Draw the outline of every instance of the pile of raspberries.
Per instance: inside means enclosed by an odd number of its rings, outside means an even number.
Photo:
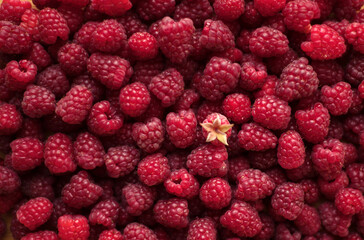
[[[9,230],[15,240],[263,240],[360,240],[364,237],[364,0],[32,0],[3,0],[0,6],[0,212],[0,238]]]

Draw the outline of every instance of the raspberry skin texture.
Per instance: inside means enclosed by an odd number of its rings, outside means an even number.
[[[197,240],[205,238],[211,240],[216,240],[217,238],[216,222],[211,218],[209,217],[205,217],[203,218],[198,218],[190,222],[187,236],[187,240]]]
[[[342,171],[339,176],[336,177],[335,180],[331,181],[328,181],[322,178],[318,178],[318,184],[320,191],[326,198],[330,200],[334,200],[336,194],[339,190],[348,186],[349,185],[349,181],[348,177],[344,171]]]
[[[171,112],[166,116],[166,130],[168,134],[170,141],[178,148],[186,148],[191,145],[192,145],[196,137],[197,120],[195,115],[192,110],[182,110],[177,113]]]
[[[123,15],[123,16],[117,19],[118,22],[122,24],[126,32],[128,38],[130,38],[134,33],[141,32],[146,32],[148,28],[147,29],[147,25],[143,23],[138,15],[134,12],[128,11],[128,12]]]
[[[355,50],[363,54],[364,54],[364,49],[363,45],[364,37],[363,30],[364,32],[364,23],[358,23],[354,22],[354,23],[349,24],[345,32],[345,37],[347,40],[349,44],[353,45],[354,50]]]
[[[77,76],[81,74],[86,71],[87,65],[87,60],[89,56],[86,50],[80,45],[73,43],[69,43],[71,44],[66,44],[62,47],[59,50],[57,55],[60,66],[69,76]]]
[[[39,140],[35,138],[29,137],[19,138],[11,142],[10,146],[12,150],[11,159],[12,163],[11,164],[14,169],[18,171],[25,171],[33,169],[42,164],[43,160],[43,143]]]
[[[176,22],[172,19],[168,17],[164,17],[159,24],[158,31],[157,41],[161,51],[171,62],[175,63],[180,64],[186,61],[188,57],[191,53],[193,49],[192,44],[192,38],[195,31],[192,20],[188,18],[184,18]]]
[[[30,35],[31,39],[38,42],[40,41],[39,24],[39,11],[36,10],[32,8],[25,10],[21,17],[21,21],[20,26]]]
[[[343,237],[347,236],[349,232],[348,229],[351,224],[352,216],[348,215],[344,215],[338,211],[335,207],[333,203],[329,202],[323,202],[318,208],[318,209],[323,227],[330,233],[337,236],[342,237]]]
[[[274,192],[271,199],[271,205],[276,213],[281,216],[282,216],[286,219],[291,220],[295,220],[301,213],[304,206],[304,192],[302,188],[299,184],[288,182],[278,185]]]
[[[147,123],[142,123],[138,122],[133,124],[132,131],[132,137],[137,144],[139,148],[140,148],[147,153],[152,153],[156,151],[161,147],[164,140],[165,130],[160,119],[156,118],[157,117],[152,117],[145,122]]]
[[[185,18],[189,18],[194,22],[194,26],[197,27],[202,27],[205,20],[211,18],[213,13],[213,9],[209,1],[207,0],[201,0],[193,1],[185,0],[181,2],[181,3],[177,5],[175,10],[174,13],[174,19],[179,20]]]
[[[15,105],[5,103],[1,103],[3,104],[0,104],[0,117],[1,121],[0,126],[0,135],[10,135],[16,132],[21,128],[23,119],[21,113],[17,110]]]
[[[347,215],[353,215],[359,213],[364,207],[364,198],[362,194],[359,190],[351,188],[343,188],[337,192],[335,196],[335,206],[342,214]]]
[[[133,57],[138,60],[150,60],[156,57],[158,53],[158,46],[156,38],[152,35],[147,32],[138,32],[136,33],[135,33],[129,38],[128,43],[129,50],[130,50]]]
[[[69,183],[65,185],[62,191],[62,201],[70,207],[78,209],[90,206],[95,203],[101,196],[104,190],[100,186],[93,183],[86,171],[80,171],[80,172],[72,176]]]
[[[23,14],[26,10],[31,8],[31,6],[30,2],[17,0],[6,0],[1,3],[0,10],[0,18],[1,20],[10,21],[19,24],[21,20],[21,18]]]
[[[261,231],[262,227],[262,223],[259,216],[257,211],[252,207],[248,203],[240,201],[236,201],[232,203],[232,204],[229,210],[226,211],[220,218],[220,223],[225,227],[240,237],[253,237]]]
[[[148,87],[150,92],[158,98],[161,102],[163,107],[168,107],[174,104],[179,97],[183,94],[184,87],[184,83],[182,75],[174,68],[170,68],[153,77]]]
[[[49,199],[49,200],[53,201],[55,197],[55,194],[53,189],[53,185],[55,181],[54,177],[49,175],[40,173],[35,173],[37,174],[32,174],[31,176],[24,178],[23,179],[21,189],[24,195],[28,196],[30,198],[44,197]]]
[[[55,110],[56,106],[56,102],[55,95],[49,90],[43,87],[34,85],[32,85],[28,87],[27,88],[23,95],[23,99],[21,105],[23,112],[28,116],[32,118],[39,118],[45,115],[47,115],[52,114]]]
[[[330,115],[327,109],[320,103],[316,103],[311,109],[304,110],[300,110],[296,111],[295,116],[296,122],[298,126],[299,131],[302,137],[307,141],[313,143],[318,143],[324,140],[327,135],[329,130],[330,120]]]
[[[337,83],[343,81],[344,73],[343,67],[340,65],[334,60],[328,60],[326,61],[313,61],[312,60],[311,65],[316,73],[320,83],[320,85],[332,85]]]
[[[153,209],[154,217],[156,221],[164,226],[171,228],[179,229],[187,227],[189,223],[188,215],[189,213],[188,204],[187,200],[183,199],[176,198],[172,198],[167,200],[160,200],[155,204]]]
[[[356,56],[354,55],[349,61],[349,62],[346,66],[345,71],[345,75],[344,77],[347,82],[354,86],[358,86],[364,79],[364,77],[361,73],[363,72],[364,66],[364,57],[360,55]]]
[[[90,227],[88,223],[87,218],[81,215],[62,215],[58,220],[57,229],[58,227],[58,237],[62,240],[70,239],[73,240],[77,239],[80,240],[86,240],[89,238],[90,234]]]
[[[92,93],[94,102],[98,102],[102,98],[104,93],[104,89],[103,85],[87,74],[82,74],[84,75],[79,75],[78,77],[74,78],[72,83],[72,87],[78,85],[83,85],[87,87],[91,92]]]
[[[104,159],[105,151],[100,140],[95,136],[88,132],[84,132],[79,134],[76,139],[74,143],[74,150],[75,160],[78,166],[84,169],[90,170],[97,167],[101,167],[104,163]]]
[[[280,0],[276,1],[270,0],[254,0],[254,8],[264,17],[274,16],[278,13],[284,8],[286,4],[286,0]]]
[[[310,204],[312,204],[318,201],[320,197],[320,192],[318,186],[318,184],[312,180],[308,179],[305,179],[300,182],[300,183],[305,193],[305,203]]]
[[[265,170],[269,169],[274,166],[277,165],[277,151],[274,149],[270,150],[269,150],[261,152],[250,152],[249,151],[248,156],[249,163],[253,169],[254,168],[261,170]]]
[[[281,167],[285,169],[293,169],[299,167],[303,164],[304,164],[305,158],[305,146],[301,137],[299,133],[298,132],[289,130],[281,135],[278,141],[278,149],[277,154],[278,162]]]
[[[130,9],[132,8],[132,3],[128,0],[124,0],[118,1],[120,0],[92,0],[91,3],[91,7],[97,11],[101,12],[113,17],[117,17],[122,15]]]
[[[104,157],[105,164],[107,171],[108,175],[113,178],[118,178],[126,175],[132,172],[135,168],[139,161],[140,157],[140,152],[136,148],[132,146],[124,145],[125,146],[120,146],[112,148],[109,148],[108,152],[107,153]]]
[[[17,173],[11,169],[3,166],[0,166],[0,194],[8,194],[14,192],[20,187],[21,183],[21,181]]]
[[[250,119],[251,115],[251,102],[248,96],[243,94],[237,93],[227,95],[223,102],[222,106],[223,110],[225,116],[230,119],[234,122],[238,124],[240,124],[246,122]]]
[[[122,112],[127,115],[133,117],[137,117],[144,113],[147,109],[151,101],[150,93],[149,92],[147,88],[143,83],[139,82],[135,82],[131,84],[124,87],[120,92],[119,101]]]
[[[287,3],[284,8],[282,12],[284,17],[284,22],[286,26],[289,30],[293,30],[298,32],[307,33],[311,30],[311,26],[310,22],[314,19],[318,19],[320,16],[320,10],[318,5],[316,2],[307,0],[302,1],[300,0],[295,0]]]
[[[32,45],[32,41],[31,37],[25,28],[21,26],[18,26],[10,22],[6,21],[0,21],[0,50],[2,53],[11,54],[20,54],[25,53],[29,51]]]
[[[110,229],[112,230],[104,230],[99,236],[99,240],[123,240],[123,236],[119,231],[115,229]]]
[[[140,183],[129,183],[123,187],[122,190],[123,203],[125,203],[127,213],[133,216],[139,216],[145,211],[149,209],[153,206],[154,201],[156,198],[156,194],[155,190],[147,186]]]
[[[350,187],[353,188],[357,189],[363,192],[364,190],[364,173],[363,175],[364,169],[364,164],[358,163],[352,163],[354,164],[350,164],[346,169],[346,173],[350,180]]]
[[[199,191],[199,183],[195,177],[189,173],[186,169],[185,170],[184,168],[173,171],[170,175],[164,182],[164,186],[167,192],[176,196],[182,198],[190,199],[198,195]]]
[[[237,179],[238,184],[237,188],[235,192],[235,198],[240,200],[249,201],[255,201],[259,199],[262,199],[266,197],[271,195],[275,187],[275,183],[273,181],[268,175],[261,171],[257,169],[245,169],[238,174]]]
[[[36,84],[40,86],[44,87],[50,90],[56,97],[57,98],[63,97],[67,92],[70,88],[70,84],[65,73],[61,68],[60,65],[52,65],[47,68],[38,74],[37,77]]]
[[[308,64],[308,60],[305,58],[300,58],[295,60],[283,69],[282,73],[278,82],[276,86],[276,95],[282,99],[289,102],[295,100],[305,97],[309,97],[317,90],[319,82],[317,75],[314,71],[312,67]]]
[[[89,51],[93,50],[95,50],[91,48],[91,39],[93,34],[97,28],[100,23],[99,22],[89,21],[82,25],[78,31],[74,34],[74,41],[75,43],[80,45],[85,49]]]
[[[353,92],[349,83],[345,82],[339,82],[337,83],[331,87],[327,86],[323,86],[321,89],[321,101],[324,105],[329,111],[331,115],[337,116],[339,115],[343,115],[347,113],[352,103],[353,96]]]
[[[48,220],[51,215],[53,208],[53,204],[47,198],[39,197],[40,198],[35,198],[30,200],[22,205],[16,212],[16,217],[20,223],[21,223],[25,226],[30,230],[32,231],[44,224]]]
[[[168,159],[161,154],[159,153],[155,153],[157,154],[149,155],[143,159],[138,163],[138,168],[137,172],[139,177],[139,180],[143,183],[149,186],[157,185],[158,184],[164,182],[164,181],[170,174],[170,167],[168,163]]]
[[[301,213],[294,221],[295,226],[299,229],[302,234],[308,235],[312,235],[316,234],[319,230],[321,226],[321,222],[320,217],[318,211],[314,208],[310,206],[305,204],[303,208]]]
[[[125,227],[123,232],[124,240],[158,240],[158,239],[155,233],[150,229],[144,225],[136,222],[134,222],[129,224]]]
[[[216,177],[215,178],[211,178],[205,182],[203,184],[199,192],[199,197],[205,206],[211,209],[221,209],[228,206],[229,205],[232,198],[232,193],[231,188],[228,182],[222,178]]]
[[[255,123],[247,123],[242,125],[241,129],[238,134],[238,140],[240,147],[241,147],[246,150],[251,151],[264,151],[270,149],[274,149],[277,145],[277,138],[272,132],[265,128]]]
[[[22,60],[18,62],[16,61],[12,61],[7,64],[5,70],[5,83],[9,88],[10,90],[17,91],[21,91],[26,89],[26,86],[34,82],[37,72],[37,66],[33,63],[27,60]]]
[[[87,69],[90,73],[92,77],[99,81],[108,88],[117,90],[121,88],[124,84],[128,82],[130,78],[133,73],[133,70],[129,62],[126,60],[117,56],[102,54],[104,53],[94,53],[88,60]]]
[[[264,26],[253,31],[251,36],[249,40],[249,48],[251,52],[255,55],[259,57],[272,57],[281,55],[287,52],[289,48],[288,45],[288,40],[286,36],[281,32],[275,29],[268,27]]]
[[[148,21],[157,20],[163,18],[163,16],[167,16],[173,13],[175,6],[176,5],[175,0],[146,0],[138,2],[136,10],[139,15],[143,20]]]
[[[216,0],[213,5],[214,11],[217,17],[222,20],[227,21],[233,21],[239,18],[244,12],[244,1],[240,0]]]
[[[56,133],[48,138],[45,143],[44,150],[44,161],[45,165],[51,173],[56,174],[75,171],[77,166],[74,160],[74,153],[73,144],[71,140],[67,135],[60,133]]]
[[[52,44],[56,43],[57,39],[59,38],[63,40],[68,40],[70,30],[69,29],[66,21],[56,9],[48,8],[43,8],[39,13],[39,32],[41,41],[45,43],[46,44]]]
[[[221,52],[235,46],[235,38],[229,27],[219,20],[216,21],[209,19],[204,22],[204,26],[202,32],[202,34],[200,38],[200,42],[203,47],[209,50],[217,52]]]
[[[228,154],[225,147],[223,145],[215,146],[211,144],[206,144],[196,148],[188,155],[186,165],[189,169],[189,172],[193,175],[197,175],[205,177],[221,177],[227,174],[228,168],[227,164]]]
[[[114,228],[116,224],[116,221],[118,217],[120,207],[119,204],[116,200],[110,199],[109,200],[105,200],[100,202],[93,207],[89,216],[89,220],[91,225],[95,225],[97,224],[102,225],[109,228]]]
[[[343,37],[333,29],[326,25],[322,24],[323,25],[314,25],[311,30],[309,41],[304,41],[301,45],[302,50],[311,58],[315,60],[326,60],[335,59],[341,57],[345,53],[346,49],[345,41]]]
[[[32,233],[29,233],[20,239],[24,240],[39,240],[43,239],[50,240],[57,240],[58,238],[57,233],[52,231],[44,230],[46,231],[40,231]]]

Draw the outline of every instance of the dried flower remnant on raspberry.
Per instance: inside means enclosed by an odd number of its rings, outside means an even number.
[[[233,124],[230,124],[226,118],[226,117],[218,113],[214,113],[210,115],[209,115],[204,122],[200,124],[202,127],[204,136],[207,135],[206,138],[206,142],[211,142],[216,145],[217,140],[225,145],[228,145],[227,140],[227,139],[231,133],[231,129],[233,126]]]

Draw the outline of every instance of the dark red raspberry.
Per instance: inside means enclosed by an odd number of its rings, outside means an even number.
[[[128,43],[129,50],[130,50],[133,57],[138,60],[148,60],[152,59],[156,57],[158,53],[158,48],[157,41],[154,36],[146,32],[139,32],[135,33],[129,38]]]
[[[129,183],[123,187],[122,190],[122,195],[123,203],[125,203],[127,213],[133,216],[139,216],[145,211],[151,208],[153,205],[156,195],[155,189],[149,187],[140,183]]]
[[[70,30],[69,29],[66,21],[56,9],[48,8],[44,8],[46,9],[42,9],[39,13],[39,32],[42,43],[43,42],[47,44],[52,44],[56,43],[57,39],[59,38],[63,40],[68,40]]]
[[[265,214],[259,214],[260,220],[261,218],[262,226],[261,230],[254,238],[254,239],[259,240],[265,240],[272,239],[275,233],[275,224],[272,218],[269,216]],[[231,239],[229,240],[233,240],[235,239]]]
[[[69,207],[63,202],[61,198],[58,198],[53,201],[53,212],[49,220],[49,224],[56,229],[58,220],[61,216],[66,215],[76,214],[77,212],[77,210],[73,208]]]
[[[105,200],[100,202],[93,207],[89,216],[89,218],[90,224],[94,225],[99,224],[109,228],[111,228],[115,227],[116,221],[118,217],[120,207],[118,202],[116,200],[110,199],[109,200]]]
[[[212,114],[213,113],[222,113],[221,103],[219,102],[214,102],[204,101],[199,107],[197,110],[197,121],[200,123],[204,121],[208,115]]]
[[[266,197],[271,195],[275,187],[275,183],[273,181],[268,175],[261,171],[256,169],[247,169],[240,172],[237,177],[238,186],[235,192],[235,198],[246,201],[255,201],[259,199],[262,199]]]
[[[301,232],[300,232],[289,223],[280,223],[276,228],[276,234],[275,232],[276,238],[278,240],[283,240],[288,239],[297,240],[302,238],[302,236]]]
[[[356,161],[358,158],[358,151],[355,145],[348,143],[343,143],[344,145],[344,166],[347,166],[352,163],[356,162]]]
[[[0,213],[3,214],[7,213],[8,212],[13,208],[15,204],[19,202],[23,197],[23,196],[20,191],[15,191],[15,192],[4,195],[0,195]],[[13,220],[15,219],[16,221],[16,218],[13,218]],[[24,225],[23,227],[25,228]]]
[[[101,53],[93,53],[89,59],[87,65],[87,69],[90,73],[92,77],[98,80],[108,88],[111,89],[119,89],[127,82],[128,82],[133,72],[133,70],[128,61],[124,59],[117,56],[103,54]]]
[[[359,213],[363,208],[364,210],[364,198],[362,194],[359,190],[351,188],[342,188],[336,193],[335,198],[335,205],[336,207],[342,214],[347,215],[353,215]]]
[[[58,232],[58,236],[61,240],[72,239],[87,240],[90,235],[90,231],[89,233],[90,228],[88,223],[87,218],[81,215],[62,215],[58,220],[58,226],[57,224]]]
[[[144,151],[148,153],[151,153],[157,151],[161,146],[164,140],[165,129],[164,128],[160,119],[154,117],[147,120],[146,123],[142,123],[138,122],[133,124],[132,136],[134,140],[140,148]]]
[[[1,118],[0,127],[0,134],[3,135],[10,135],[16,132],[21,128],[23,119],[21,115],[16,108],[16,106],[11,104],[4,103],[0,103],[0,120]]]
[[[183,199],[176,198],[172,198],[167,200],[160,200],[155,204],[153,209],[154,217],[156,221],[164,226],[178,229],[187,227],[189,223],[188,215],[189,213],[188,204],[187,200]]]
[[[93,169],[102,166],[104,163],[104,158],[105,152],[101,142],[98,138],[88,132],[84,132],[79,134],[76,139],[74,143],[74,148],[75,160],[78,165],[79,166],[84,169]]]
[[[273,16],[277,14],[285,7],[286,3],[284,0],[275,1],[269,0],[256,0],[258,1],[254,1],[254,8],[258,10],[261,15],[265,17]]]
[[[328,232],[332,234],[340,237],[344,237],[348,235],[349,231],[348,229],[351,224],[352,216],[348,215],[344,215],[338,211],[335,207],[333,203],[328,202],[324,202],[318,208],[321,220],[323,226]]]
[[[357,189],[363,192],[364,190],[364,164],[358,163],[352,163],[354,164],[350,164],[346,169],[346,173],[350,180],[350,187],[353,188]]]
[[[239,49],[240,49],[245,53],[250,53],[249,45],[249,41],[251,37],[252,32],[250,30],[244,29],[240,32],[240,33],[236,40],[236,44]]]
[[[233,63],[226,59],[217,57],[213,57],[207,64],[204,70],[203,75],[200,81],[197,85],[197,87],[201,95],[208,100],[214,101],[219,100],[223,98],[225,93],[230,93],[234,89],[235,89],[238,83],[240,72],[240,67],[238,63]]]
[[[204,205],[212,209],[221,209],[228,206],[230,203],[232,197],[232,193],[231,188],[228,182],[221,178],[217,177],[215,178],[211,178],[205,182],[203,184],[199,192],[199,196]]]
[[[104,156],[105,164],[107,171],[107,172],[110,177],[115,178],[121,177],[126,175],[133,171],[137,164],[140,159],[140,153],[135,147],[126,145],[122,146],[111,148],[110,147],[106,155]]]
[[[6,21],[0,21],[0,50],[2,53],[13,54],[20,54],[25,53],[30,50],[30,49],[32,45],[32,40],[30,35],[24,27],[20,26],[18,26],[10,22]]]
[[[92,94],[89,89],[84,86],[80,85],[76,85],[70,89],[67,93],[65,97],[58,101],[55,111],[56,114],[61,117],[64,122],[71,124],[78,124],[82,122],[87,116],[92,106],[93,98]]]
[[[86,171],[81,171],[73,176],[68,184],[66,184],[62,190],[62,199],[64,203],[71,207],[79,209],[83,207],[87,207],[95,203],[99,199],[103,192],[103,189],[99,186],[93,183]]]
[[[33,169],[42,164],[43,160],[43,145],[41,141],[35,138],[29,137],[19,138],[11,142],[10,146],[12,150],[11,158],[12,162],[12,166],[15,170],[20,171],[25,171]]]
[[[39,118],[45,115],[48,115],[53,113],[55,109],[56,105],[55,95],[49,90],[43,87],[34,85],[32,85],[27,87],[26,91],[24,92],[23,99],[21,104],[23,112],[28,116],[34,118]]]
[[[356,86],[360,84],[364,79],[364,77],[362,73],[364,68],[364,57],[361,55],[355,56],[354,54],[354,56],[350,58],[350,60],[346,66],[345,71],[345,76],[344,76],[347,81],[354,86]]]
[[[357,231],[361,233],[361,234],[363,233],[363,229],[362,229],[364,222],[364,211],[361,211],[360,213],[356,215],[356,227]]]
[[[345,34],[345,38],[347,39],[348,43],[352,44],[354,49],[355,50],[363,54],[364,54],[364,49],[363,45],[364,37],[363,30],[364,32],[364,23],[350,23],[346,29]]]
[[[155,233],[150,229],[144,225],[136,222],[128,224],[126,227],[125,227],[123,232],[124,240],[158,240],[158,239]]]
[[[263,25],[280,31],[283,33],[287,32],[285,31],[287,30],[283,20],[284,18],[282,13],[279,13],[275,15],[267,18],[265,20],[263,23]]]
[[[151,93],[153,93],[162,103],[162,107],[168,107],[174,104],[178,98],[182,95],[184,87],[184,83],[182,75],[174,68],[169,68],[158,75],[153,77],[148,87]]]
[[[75,33],[74,38],[74,42],[80,45],[89,51],[94,49],[91,48],[91,38],[93,34],[97,28],[100,23],[98,22],[88,21],[90,22],[87,22]]]
[[[219,19],[226,21],[232,21],[238,19],[244,12],[244,1],[240,0],[227,0],[229,1],[223,0],[215,0],[213,5],[215,13]]]
[[[15,239],[20,239],[26,235],[31,232],[30,230],[17,220],[16,216],[14,216],[11,220],[10,227],[10,231],[14,238]]]
[[[144,113],[147,109],[150,103],[151,99],[150,94],[147,88],[143,83],[139,82],[136,82],[131,84],[124,87],[120,92],[119,101],[121,110],[126,114],[132,117],[136,117],[139,116]]]
[[[245,5],[245,10],[243,15],[241,16],[240,21],[243,25],[251,28],[255,28],[260,26],[262,24],[263,18],[254,5],[254,4],[253,0],[252,2],[247,2]]]
[[[274,149],[270,150],[269,150],[261,152],[249,152],[248,157],[250,165],[254,168],[262,170],[266,170],[269,169],[274,166],[277,165],[277,151]]]
[[[362,98],[361,99],[360,94],[358,90],[359,89],[352,89],[352,94],[353,94],[352,98],[352,102],[350,107],[349,109],[349,113],[354,114],[359,114],[364,108],[364,102]]]
[[[230,209],[223,214],[220,218],[220,223],[225,227],[240,237],[252,237],[256,235],[261,231],[262,227],[262,223],[259,216],[257,211],[246,202],[236,201],[231,205]]]
[[[294,221],[294,223],[302,234],[308,235],[312,235],[316,234],[319,230],[321,226],[321,222],[320,217],[318,211],[314,208],[308,205],[304,205],[304,206],[301,213]]]
[[[289,220],[295,220],[300,214],[303,208],[304,204],[304,192],[302,188],[299,184],[288,182],[278,185],[274,192],[271,199],[271,204],[276,214],[280,215]]]
[[[30,200],[22,205],[16,212],[16,216],[19,222],[21,223],[29,229],[33,231],[34,230],[45,223],[49,218],[51,215],[53,209],[53,205],[47,198],[39,197],[40,198],[35,198]]]
[[[7,64],[5,70],[5,82],[6,86],[8,86],[10,90],[17,91],[21,91],[26,89],[26,86],[34,82],[37,72],[37,66],[33,63],[27,60],[22,60],[18,62],[16,61],[12,61]]]
[[[199,194],[199,184],[195,177],[189,173],[186,169],[182,168],[183,169],[176,170],[170,174],[170,176],[165,180],[164,185],[168,193],[176,195],[178,197],[190,199]]]
[[[265,128],[255,123],[247,123],[242,125],[241,129],[238,134],[238,137],[239,145],[246,150],[251,151],[264,151],[266,150],[275,148],[277,144],[277,138],[272,132]]]
[[[318,184],[320,191],[326,198],[330,200],[334,200],[336,193],[341,189],[348,186],[349,185],[349,181],[348,177],[344,171],[342,171],[339,176],[335,178],[336,179],[332,181],[328,181],[321,178],[318,179]]]
[[[31,6],[30,2],[26,1],[14,0],[4,0],[6,1],[2,1],[0,8],[0,20],[4,20],[9,21],[16,23],[20,23],[21,17],[26,10],[31,8]]]
[[[329,131],[327,137],[330,138],[335,138],[341,140],[344,134],[344,132],[343,123],[337,119],[333,118],[330,120]]]
[[[132,11],[128,11],[121,17],[117,19],[119,23],[121,23],[123,26],[125,30],[128,37],[129,37],[135,33],[139,32],[143,32],[147,31],[147,25],[142,22],[140,18],[136,13]]]
[[[166,130],[168,134],[170,140],[176,147],[181,148],[186,148],[192,144],[196,137],[196,132],[197,122],[196,117],[192,110],[182,110],[177,113],[172,113],[174,112],[169,113],[166,117]]]
[[[52,231],[44,230],[46,231],[40,231],[28,234],[23,237],[22,236],[22,240],[42,240],[40,239],[49,240],[57,240],[58,238],[57,233]]]
[[[278,56],[283,54],[287,52],[289,48],[288,45],[288,40],[286,36],[281,32],[275,29],[267,27],[261,27],[252,32],[249,42],[249,48],[252,53],[260,57],[269,57]]]
[[[83,14],[83,10],[79,8],[73,6],[75,5],[62,3],[57,9],[61,16],[65,19],[70,30],[70,33],[74,33],[80,28],[82,24],[84,19]],[[79,3],[78,1],[76,4]],[[85,0],[87,1],[89,0]]]
[[[316,103],[311,109],[303,110],[296,111],[295,116],[296,122],[298,126],[299,131],[303,138],[309,142],[318,143],[324,140],[328,133],[329,129],[330,119],[330,115],[327,109],[320,103]]]
[[[247,96],[243,94],[236,93],[234,94],[228,95],[224,100],[222,106],[225,115],[234,122],[239,124],[248,121],[251,115],[251,102],[248,96]]]
[[[123,236],[119,231],[115,229],[110,229],[112,230],[104,230],[99,236],[99,240],[123,240]]]
[[[318,80],[319,78],[320,85],[331,85],[339,82],[343,80],[344,75],[344,71],[341,65],[340,65],[334,60],[330,60],[326,61],[312,61],[311,64],[314,70],[317,74]]]
[[[57,133],[49,137],[45,143],[44,152],[45,165],[49,170],[52,174],[70,172],[74,172],[77,166],[74,160],[74,153],[73,144],[70,138],[66,135],[61,133]]]
[[[55,197],[55,194],[53,189],[53,185],[55,180],[54,177],[47,174],[41,173],[36,173],[23,178],[22,181],[22,185],[21,187],[22,193],[30,198],[44,197],[49,199],[49,200],[53,201]]]
[[[136,10],[139,15],[142,19],[146,21],[157,20],[169,15],[172,14],[175,8],[175,0],[144,0],[139,2],[138,2]]]
[[[311,95],[317,90],[319,82],[317,75],[314,71],[312,67],[308,64],[308,60],[305,58],[301,58],[294,61],[285,67],[276,86],[276,95],[286,101],[291,101],[305,97],[309,97]]]
[[[17,173],[15,172],[11,169],[6,167],[0,166],[0,194],[7,194],[11,193],[15,191],[20,187],[21,183],[21,181]]]
[[[157,154],[149,155],[140,161],[138,165],[138,169],[137,171],[140,181],[149,186],[157,185],[158,184],[164,181],[170,174],[170,168],[168,163],[168,159],[158,152]]]
[[[92,0],[91,3],[91,7],[97,11],[101,12],[114,17],[123,15],[123,14],[129,10],[132,6],[131,2],[128,0]]]
[[[69,75],[73,76],[77,76],[81,74],[86,70],[87,64],[88,54],[86,50],[80,45],[73,43],[69,43],[71,44],[65,44],[63,47],[62,46],[58,52],[58,61],[62,69]]]
[[[239,83],[240,87],[244,89],[245,90],[252,91],[262,87],[264,84],[266,80],[267,76],[267,71],[266,67],[262,62],[258,61],[247,61],[242,64],[241,71],[241,78]]]
[[[342,115],[347,113],[352,103],[353,93],[350,84],[345,82],[339,82],[337,83],[331,87],[327,86],[323,86],[321,89],[321,100],[326,108],[327,108],[332,115]]]
[[[281,135],[278,142],[278,153],[277,151],[278,162],[281,167],[285,169],[293,169],[299,167],[303,164],[304,164],[305,156],[305,147],[302,139],[299,133],[298,132],[289,130]]]
[[[74,80],[73,78],[72,87],[76,85],[83,85],[88,88],[91,92],[92,93],[94,102],[98,102],[103,96],[104,92],[104,88],[102,84],[101,84],[93,78],[87,74],[86,74],[78,76]]]
[[[134,66],[133,65],[134,71],[134,73],[132,79],[133,82],[140,82],[148,86],[151,81],[153,77],[161,73],[164,68],[164,62],[163,62],[161,57],[157,57],[157,58],[152,60],[146,61],[142,61],[136,62]]]
[[[311,26],[310,22],[314,19],[318,19],[320,16],[320,9],[317,3],[313,1],[305,0],[303,1],[299,0],[295,0],[287,3],[284,8],[282,12],[284,17],[284,23],[288,29],[300,32],[307,33],[311,30]]]
[[[70,88],[69,80],[67,78],[64,71],[63,71],[59,65],[53,65],[40,72],[37,76],[37,80],[36,84],[40,86],[44,87],[48,89],[58,98],[64,96],[66,93]]]
[[[204,22],[204,25],[200,39],[200,41],[203,47],[210,50],[215,51],[223,51],[228,49],[235,46],[235,38],[233,34],[228,27],[223,22],[218,20],[216,21],[209,19]]]
[[[187,239],[192,240],[197,240],[205,238],[208,239],[215,240],[217,237],[216,223],[214,222],[212,218],[206,217],[204,218],[196,219],[191,222],[190,223],[188,231]]]
[[[290,64],[292,62],[297,59],[298,59],[298,55],[297,54],[293,49],[289,48],[287,52],[279,56],[266,59],[267,66],[269,70],[273,73],[277,75],[281,74],[284,68]],[[267,79],[266,82],[268,81]]]
[[[304,159],[304,163],[299,167],[291,169],[286,169],[285,171],[286,173],[288,178],[293,181],[298,181],[307,178],[312,178],[315,176],[316,172],[314,171],[313,164],[311,160],[311,155],[309,152],[306,154],[306,158]]]
[[[197,0],[195,1],[185,0],[178,4],[175,9],[174,14],[174,19],[179,20],[185,18],[189,18],[193,21],[195,26],[199,27],[203,26],[204,21],[207,19],[211,18],[213,13],[213,9],[211,6],[210,2],[207,0]]]
[[[196,148],[188,155],[186,164],[189,169],[189,172],[194,175],[199,175],[205,177],[217,177],[217,176],[221,177],[227,174],[227,163],[228,155],[226,149],[223,145],[215,146],[211,144],[206,144]]]
[[[318,201],[320,197],[320,192],[318,186],[318,184],[312,180],[308,179],[305,179],[300,182],[300,183],[305,193],[305,203],[310,204],[312,204]]]
[[[330,27],[336,31],[342,36],[345,37],[345,33],[346,29],[350,23],[347,19],[344,19],[339,22],[337,21],[326,21],[322,23]]]

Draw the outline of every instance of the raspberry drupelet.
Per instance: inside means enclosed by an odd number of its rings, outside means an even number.
[[[206,139],[206,142],[210,143],[214,145],[225,144],[223,145],[228,145],[227,141],[231,134],[231,129],[233,126],[233,124],[230,124],[226,117],[224,115],[217,113],[213,113],[209,115],[208,115],[205,120],[201,123],[199,124],[202,126],[203,130],[203,134]]]

